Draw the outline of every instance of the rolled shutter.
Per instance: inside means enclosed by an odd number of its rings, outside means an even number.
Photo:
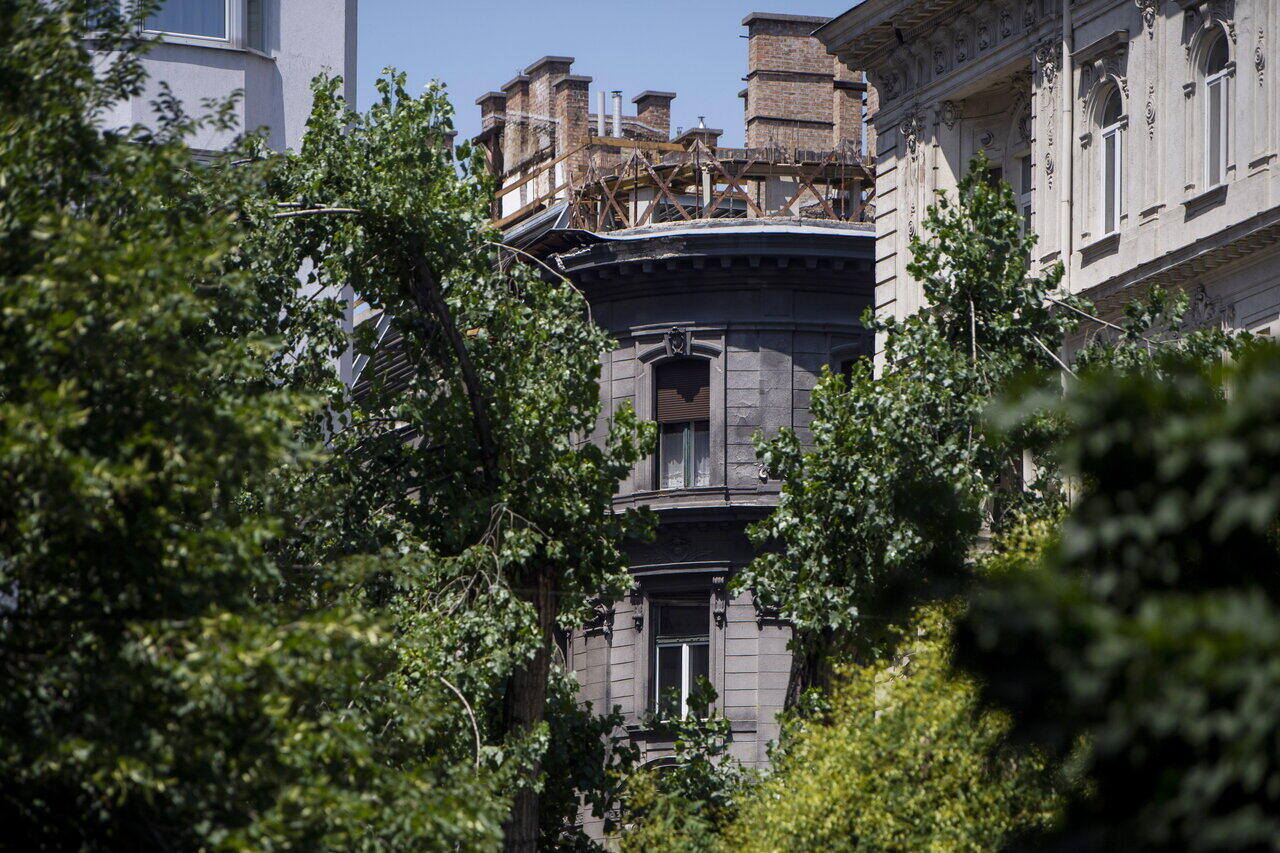
[[[709,362],[702,359],[683,359],[659,364],[655,371],[656,400],[655,407],[655,420],[664,423],[709,420]]]

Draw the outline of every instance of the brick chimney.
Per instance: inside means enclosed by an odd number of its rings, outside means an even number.
[[[652,128],[660,134],[662,139],[667,139],[670,135],[670,117],[671,101],[676,98],[676,93],[647,90],[632,98],[632,102],[636,105],[638,121]]]
[[[587,141],[590,130],[589,117],[589,89],[593,78],[589,76],[565,74],[552,83],[552,112],[556,122],[555,151],[557,157],[569,153]],[[579,151],[570,155],[558,168],[551,180],[552,187],[565,183],[569,176],[585,171],[587,160],[587,151]]]
[[[771,145],[817,151],[831,150],[846,140],[861,145],[861,97],[863,84],[855,80],[811,33],[830,19],[821,17],[756,12],[741,21],[748,30],[748,70],[745,97],[746,143],[748,147],[763,147]]]

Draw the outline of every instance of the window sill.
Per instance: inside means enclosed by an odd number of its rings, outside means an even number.
[[[1221,183],[1192,197],[1183,202],[1186,219],[1191,219],[1210,209],[1218,206],[1225,202],[1229,184]]]
[[[1118,249],[1120,237],[1120,231],[1114,231],[1083,246],[1079,249],[1082,264],[1088,264],[1107,255],[1114,254]]]
[[[263,59],[274,62],[275,58],[267,52],[248,46],[234,44],[231,40],[149,31],[144,31],[143,37],[155,39],[160,43],[196,47],[255,55]]]

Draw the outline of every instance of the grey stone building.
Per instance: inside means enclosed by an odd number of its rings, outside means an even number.
[[[659,518],[657,538],[627,549],[636,585],[624,600],[601,603],[597,622],[564,638],[565,661],[579,679],[581,699],[600,711],[621,708],[627,733],[649,763],[662,763],[673,746],[650,725],[655,716],[689,713],[684,701],[697,677],[706,676],[717,690],[714,710],[732,721],[731,756],[752,767],[765,762],[789,679],[788,626],[758,611],[750,592],[730,593],[729,580],[755,555],[745,529],[776,506],[781,484],[758,462],[751,437],[791,426],[807,439],[809,395],[824,365],[839,370],[871,352],[872,341],[858,319],[873,302],[874,239],[868,145],[863,133],[866,87],[860,76],[839,66],[810,33],[827,19],[755,13],[747,17],[749,86],[743,93],[747,149],[719,147],[720,130],[698,126],[670,135],[676,93],[647,91],[635,97],[637,115],[621,115],[621,93],[614,93],[612,117],[603,93],[590,113],[592,78],[573,74],[571,57],[545,56],[503,87],[480,98],[483,131],[478,139],[501,183],[493,213],[506,241],[568,277],[587,296],[593,317],[617,342],[602,362],[600,441],[614,412],[626,404],[659,428],[658,451],[634,470],[615,496],[617,507],[649,506]]]

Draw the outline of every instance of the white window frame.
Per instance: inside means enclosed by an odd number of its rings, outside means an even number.
[[[1033,198],[1034,180],[1034,165],[1031,152],[1027,152],[1015,158],[1018,168],[1019,182],[1017,202],[1023,236],[1032,229],[1034,218]]]
[[[698,606],[699,602],[656,601],[651,604],[655,631],[650,647],[652,656],[653,684],[652,702],[656,714],[663,714],[663,698],[660,674],[661,658],[661,649],[680,647],[680,668],[679,717],[684,720],[691,712],[689,701],[694,686],[692,669],[691,650],[696,647],[706,648],[708,659],[708,678],[710,678],[710,613],[708,612],[708,630],[706,639],[693,641],[664,641],[657,633],[657,609],[666,606]]]
[[[267,7],[271,0],[257,0],[260,19],[257,34],[257,44],[252,43],[250,4],[255,0],[223,0],[225,37],[219,37],[169,31],[147,27],[142,28],[144,33],[161,37],[162,41],[176,44],[246,50],[269,58],[267,27]]]
[[[223,16],[223,25],[224,35],[220,37],[196,33],[191,33],[165,30],[148,27],[144,28],[144,32],[187,39],[197,39],[217,42],[228,43],[232,42],[232,3],[241,6],[245,5],[244,0],[222,0]]]
[[[1106,236],[1118,232],[1123,212],[1123,191],[1124,163],[1123,133],[1125,122],[1122,101],[1121,106],[1122,114],[1115,122],[1100,129],[1098,155],[1100,159],[1099,179],[1100,179],[1099,208],[1101,236]],[[1119,95],[1109,91],[1101,107],[1104,111],[1111,97]],[[1114,221],[1108,223],[1108,207],[1110,203]],[[1112,143],[1112,154],[1108,154],[1108,142]]]
[[[1204,103],[1205,188],[1209,189],[1226,183],[1229,158],[1230,118],[1230,89],[1231,65],[1229,58],[1221,70],[1204,78]],[[1213,135],[1217,135],[1218,155],[1215,162],[1211,143]],[[1217,39],[1226,39],[1219,33],[1205,54],[1206,62],[1211,51],[1217,46]],[[1213,96],[1216,89],[1218,96],[1218,117],[1214,115]]]

